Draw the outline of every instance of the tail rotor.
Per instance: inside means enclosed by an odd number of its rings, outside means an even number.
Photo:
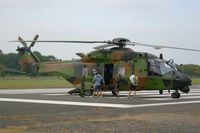
[[[24,47],[20,47],[22,48],[18,47],[17,50],[18,51],[22,51],[26,50],[31,53],[32,57],[34,58],[35,62],[39,62],[39,60],[37,56],[31,51],[31,49],[35,44],[35,43],[37,40],[39,36],[40,35],[36,35],[30,45],[28,46],[26,42],[25,42],[19,35],[18,40]]]

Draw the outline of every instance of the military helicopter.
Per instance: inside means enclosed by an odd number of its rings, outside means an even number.
[[[137,91],[144,90],[159,90],[159,93],[162,94],[164,90],[175,90],[171,95],[172,98],[180,98],[180,94],[179,91],[186,93],[188,93],[190,90],[189,86],[192,85],[190,77],[184,74],[177,69],[173,59],[168,61],[164,59],[161,53],[159,57],[147,52],[137,52],[131,49],[126,47],[127,45],[134,46],[138,45],[140,46],[151,47],[157,49],[166,48],[173,49],[186,50],[200,52],[200,50],[184,48],[156,45],[145,44],[136,42],[132,42],[128,39],[124,38],[115,38],[110,41],[66,41],[42,40],[38,41],[38,36],[37,34],[33,40],[24,40],[20,37],[18,37],[18,41],[10,41],[13,42],[22,42],[23,48],[18,46],[17,50],[20,56],[19,64],[22,66],[22,71],[28,73],[53,73],[61,76],[75,86],[79,86],[78,88],[73,90],[68,93],[72,94],[75,93],[88,92],[92,93],[92,87],[90,87],[93,83],[93,76],[94,71],[100,72],[104,78],[104,84],[102,88],[103,91],[112,91],[112,94],[115,95],[114,89],[118,75],[121,75],[123,80],[121,84],[120,91],[128,90],[129,86],[129,77],[132,72],[137,76],[139,81]],[[80,53],[75,53],[81,58],[77,61],[60,61],[44,62],[40,62],[36,55],[30,50],[36,42],[59,43],[82,43],[93,44],[97,43],[102,45],[93,48],[96,49],[88,54]],[[85,87],[85,81],[89,84],[89,87]],[[30,45],[28,46],[27,42],[30,42]]]

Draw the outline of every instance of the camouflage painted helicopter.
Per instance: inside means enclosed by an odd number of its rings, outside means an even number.
[[[168,61],[163,59],[163,55],[161,53],[159,58],[151,53],[141,52],[137,52],[125,47],[128,45],[134,46],[136,45],[150,47],[157,49],[165,48],[194,51],[200,52],[200,50],[184,48],[145,44],[136,42],[132,42],[125,38],[116,38],[111,41],[49,41],[45,40],[41,41],[37,41],[39,36],[37,34],[33,40],[24,40],[20,37],[18,37],[18,41],[11,41],[14,42],[20,42],[24,47],[18,47],[17,50],[21,58],[19,62],[22,67],[23,72],[32,73],[55,73],[61,76],[75,86],[79,85],[81,89],[76,89],[69,92],[71,94],[76,92],[80,93],[82,90],[87,92],[90,91],[92,92],[92,87],[85,88],[85,82],[92,84],[93,80],[93,72],[97,71],[102,73],[105,82],[102,88],[102,90],[106,91],[110,90],[115,96],[114,88],[118,75],[121,75],[123,78],[121,85],[120,90],[128,90],[129,86],[129,77],[132,72],[137,76],[139,81],[137,90],[159,90],[160,94],[162,94],[164,90],[175,90],[171,95],[172,98],[179,98],[180,96],[179,90],[187,94],[190,91],[191,79],[186,75],[180,72],[176,67],[172,59]],[[31,47],[33,47],[36,42],[61,43],[90,43],[88,44],[100,43],[101,45],[94,47],[95,51],[93,51],[87,54],[81,53],[77,53],[77,55],[82,58],[78,61],[71,61],[73,62],[64,61],[40,62],[36,55],[31,52]],[[27,42],[32,42],[28,47]]]

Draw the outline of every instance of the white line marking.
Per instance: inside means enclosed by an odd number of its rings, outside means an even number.
[[[147,98],[143,100],[158,100],[156,101],[163,100],[177,100],[179,99],[168,98]],[[197,99],[198,98],[199,100],[200,96],[187,96],[185,97],[181,97],[180,99]]]
[[[66,95],[70,95],[66,93],[67,94],[59,94],[57,93],[53,94],[49,93],[51,94],[43,94],[41,95],[53,96],[59,96]]]
[[[48,88],[50,89],[18,89],[10,90],[4,89],[0,89],[0,94],[33,94],[48,93],[66,93],[71,90],[75,88],[60,88],[54,89]]]
[[[0,98],[0,101],[11,102],[17,102],[30,103],[34,103],[49,104],[64,105],[72,105],[85,106],[100,107],[106,107],[121,108],[130,108],[130,105],[124,104],[118,104],[102,103],[96,103],[80,102],[64,101],[59,101],[47,100],[43,100],[27,99],[20,99],[4,98]]]
[[[145,107],[158,106],[171,105],[176,105],[189,104],[196,103],[200,103],[200,99],[199,101],[191,101],[177,102],[172,102],[160,103],[146,104],[133,105],[129,108],[136,108],[141,107]]]
[[[189,104],[196,103],[200,103],[200,100],[196,101],[191,101],[175,102],[158,103],[146,104],[138,104],[134,105],[126,104],[119,104],[103,103],[94,103],[80,102],[64,101],[59,101],[47,100],[43,100],[27,99],[21,99],[5,98],[0,98],[0,101],[9,102],[14,102],[31,103],[35,103],[46,104],[63,105],[70,105],[83,106],[100,107],[104,107],[121,108],[131,108],[148,107],[156,106],[173,105]]]

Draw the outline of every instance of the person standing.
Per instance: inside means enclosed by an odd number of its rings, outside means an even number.
[[[134,97],[136,97],[136,91],[138,84],[138,77],[136,75],[135,76],[133,72],[132,75],[130,77],[130,82],[129,95],[128,97],[130,98],[131,92],[134,91]]]
[[[85,64],[83,67],[81,79],[81,83],[80,96],[83,97],[84,97],[85,87],[85,81],[88,74],[88,68]]]
[[[118,75],[115,86],[115,90],[114,90],[118,98],[119,96],[119,92],[121,84],[122,78],[122,77],[119,73],[119,77]]]
[[[85,76],[82,76],[81,79],[81,83],[80,96],[83,97],[84,97],[85,87]]]
[[[93,80],[94,80],[94,85],[93,98],[97,92],[97,95],[98,97],[102,95],[101,89],[103,80],[103,78],[100,73],[96,73]]]

